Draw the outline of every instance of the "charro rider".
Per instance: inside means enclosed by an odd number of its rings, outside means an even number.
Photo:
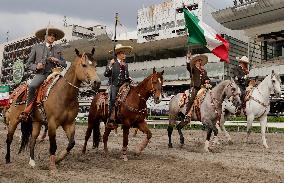
[[[23,112],[21,113],[20,118],[22,120],[26,120],[32,109],[34,100],[36,98],[35,93],[38,88],[48,76],[52,71],[52,69],[58,66],[65,67],[67,66],[66,62],[62,54],[62,47],[59,45],[55,45],[54,42],[64,37],[64,32],[57,28],[49,27],[51,28],[46,28],[38,30],[35,34],[36,37],[41,40],[45,40],[42,43],[34,45],[29,56],[27,63],[28,68],[34,71],[35,75],[28,87],[27,102],[26,106]]]
[[[236,57],[239,63],[238,67],[234,70],[233,75],[234,75],[234,79],[236,83],[240,88],[241,92],[241,97],[242,105],[240,106],[244,109],[245,106],[245,102],[246,88],[248,84],[249,67],[248,69],[249,59],[245,56],[240,57],[242,58]]]
[[[109,109],[109,116],[111,116],[115,103],[116,97],[120,87],[126,82],[130,82],[129,72],[128,70],[128,66],[125,60],[126,58],[126,54],[132,53],[131,52],[133,48],[130,46],[124,46],[120,44],[117,44],[114,50],[115,58],[111,60],[109,64],[106,67],[106,69],[104,75],[105,77],[109,77],[110,92]],[[114,120],[112,120],[108,119],[107,124],[108,128],[115,128]]]
[[[192,57],[190,52],[188,55],[187,53],[187,69],[190,73],[191,81],[191,92],[189,95],[189,99],[186,108],[186,116],[189,117],[189,113],[192,106],[194,102],[196,96],[201,87],[209,84],[210,82],[210,80],[204,67],[205,63],[206,65],[208,61],[208,57],[205,55],[198,54]]]

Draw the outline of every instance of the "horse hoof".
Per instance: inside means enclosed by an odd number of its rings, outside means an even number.
[[[209,153],[209,151],[210,153],[209,148],[204,148],[204,152],[207,153]]]
[[[12,162],[10,160],[6,159],[6,164],[10,164]]]
[[[99,151],[98,147],[95,147],[94,150],[95,153],[98,153]]]
[[[264,146],[267,150],[269,147],[269,146],[265,144],[264,145]]]
[[[29,165],[33,168],[34,168],[36,164],[35,165],[35,161],[30,158]]]
[[[124,161],[128,161],[127,155],[122,155],[121,157],[123,160]]]
[[[92,149],[95,149],[96,148],[94,144],[92,147]]]
[[[184,144],[180,144],[180,146],[178,147],[183,148]]]
[[[82,149],[82,154],[85,154],[86,153],[86,149]]]
[[[51,170],[50,168],[49,175],[51,176],[55,176],[57,173],[57,169],[56,168],[52,168]]]
[[[172,144],[168,144],[168,148],[173,148],[173,145]]]
[[[233,145],[233,141],[231,140],[229,140],[228,143],[229,145]]]

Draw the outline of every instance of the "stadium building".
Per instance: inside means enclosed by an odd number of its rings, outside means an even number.
[[[233,7],[226,8],[212,13],[213,17],[221,24],[226,27],[233,30],[243,30],[249,39],[249,59],[255,62],[255,57],[253,57],[255,50],[260,51],[260,62],[253,64],[251,69],[250,74],[253,77],[257,76],[262,78],[269,74],[273,70],[280,74],[283,83],[284,80],[284,0],[259,0],[237,1],[235,0]],[[270,111],[274,113],[284,112],[284,93],[281,98],[272,98]],[[251,46],[253,42],[254,46]],[[284,86],[283,88],[283,94],[284,92]]]

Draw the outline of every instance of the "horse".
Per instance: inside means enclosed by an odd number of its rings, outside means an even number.
[[[50,164],[49,168],[52,175],[56,172],[56,167],[55,163],[60,163],[71,150],[75,144],[74,136],[75,132],[75,117],[77,116],[79,107],[78,98],[79,87],[83,82],[91,84],[95,90],[99,88],[100,84],[100,80],[96,72],[96,63],[93,58],[95,50],[94,47],[90,53],[85,53],[81,54],[79,50],[75,49],[76,55],[75,59],[64,76],[59,78],[59,79],[50,90],[48,98],[43,103],[43,108],[41,108],[37,105],[34,109],[33,115],[29,117],[27,121],[21,123],[22,138],[19,152],[21,152],[27,145],[30,139],[30,159],[29,164],[31,167],[35,167],[34,154],[34,148],[40,131],[41,125],[46,123],[48,127],[48,133],[50,145],[49,152],[50,150]],[[14,100],[6,114],[7,119],[9,123],[7,138],[7,146],[6,163],[10,163],[10,147],[16,127],[19,122],[18,117],[24,109],[24,104],[20,105],[16,105]],[[57,147],[56,142],[56,129],[61,125],[66,134],[69,142],[67,148],[59,154],[58,158],[56,159],[55,155]],[[45,117],[42,116],[43,111],[44,109]]]
[[[145,149],[151,138],[152,134],[145,120],[147,113],[147,107],[146,102],[151,95],[154,99],[155,104],[161,103],[162,95],[163,75],[164,71],[160,72],[156,72],[155,67],[152,74],[147,77],[141,82],[136,86],[126,86],[128,91],[122,93],[121,90],[124,90],[124,84],[120,89],[118,96],[116,100],[117,110],[117,115],[116,122],[122,125],[123,135],[122,159],[125,161],[128,161],[127,154],[128,138],[130,127],[136,127],[146,135],[146,137],[143,141],[138,147],[136,153],[138,155]],[[107,158],[108,155],[108,150],[107,143],[109,135],[112,130],[106,124],[105,129],[103,136],[104,149],[104,153]],[[116,115],[114,111],[110,116],[111,119],[114,119]],[[99,124],[95,125],[96,131],[97,133],[99,130]],[[96,144],[99,144],[99,139],[97,138]],[[96,123],[100,123],[97,120]]]
[[[197,120],[202,122],[207,129],[207,135],[204,148],[207,153],[209,150],[209,141],[211,137],[212,129],[214,132],[214,139],[217,139],[218,131],[218,125],[220,125],[222,129],[227,134],[227,132],[224,126],[224,116],[227,115],[227,112],[236,113],[237,108],[236,107],[240,102],[240,89],[233,80],[225,80],[220,83],[211,90],[208,91],[205,96],[204,99],[200,105],[200,114],[198,114],[198,111],[194,110],[190,119],[185,120],[186,105],[180,107],[179,103],[184,95],[183,93],[179,93],[170,100],[169,107],[169,124],[167,129],[169,141],[168,146],[170,148],[172,148],[171,136],[173,131],[173,127],[176,122],[177,116],[181,117],[181,121],[176,127],[180,136],[180,140],[181,148],[184,144],[184,139],[182,131],[181,131],[184,126],[190,123],[191,119]],[[187,90],[187,96],[189,95],[189,91]],[[226,135],[229,141],[231,139]],[[218,141],[214,142],[218,144]],[[186,103],[188,99],[184,102]]]
[[[250,93],[247,97],[245,112],[245,113],[247,117],[247,142],[249,141],[249,137],[251,132],[252,123],[255,118],[259,118],[260,123],[261,125],[262,143],[265,148],[268,148],[267,141],[266,142],[265,132],[267,124],[267,115],[270,109],[269,98],[270,95],[272,91],[273,91],[275,95],[279,95],[280,96],[282,92],[281,89],[281,79],[278,74],[276,74],[272,69],[272,73],[265,77],[265,78],[257,87],[253,88],[251,94]]]
[[[106,122],[109,115],[108,114],[108,94],[104,92],[101,92],[94,96],[94,97],[91,103],[90,110],[89,108],[88,125],[87,130],[85,136],[85,141],[84,145],[82,149],[82,153],[85,153],[88,140],[90,137],[93,130],[93,148],[98,148],[100,140],[100,122]]]
[[[89,111],[88,122],[88,126],[85,135],[85,141],[82,149],[82,153],[85,154],[86,152],[87,143],[93,131],[93,146],[92,148],[97,150],[99,146],[99,142],[101,141],[100,126],[100,122],[102,122],[106,123],[109,116],[108,110],[108,106],[109,98],[107,93],[105,92],[100,92],[93,97]],[[132,136],[135,136],[138,130],[135,129],[134,135]],[[117,136],[117,127],[115,130],[115,136]]]
[[[180,147],[184,147],[184,139],[185,141],[182,131],[183,127],[189,123],[185,117],[186,109],[186,105],[185,105],[188,101],[188,97],[186,97],[186,98],[183,105],[179,104],[183,99],[184,95],[185,96],[189,96],[189,90],[187,90],[183,93],[179,93],[171,98],[170,102],[169,103],[169,124],[167,129],[168,133],[168,137],[169,141],[168,146],[169,148],[173,148],[171,135],[172,135],[174,125],[176,124],[176,127],[178,131],[180,138]],[[217,125],[218,130],[220,131],[224,131],[226,137],[229,143],[232,143],[231,138],[226,129],[224,125],[225,121],[231,114],[235,114],[237,111],[237,104],[232,101],[232,97],[228,98],[225,98],[222,104],[222,111],[220,120],[220,127],[222,128],[218,128],[219,126]],[[180,123],[177,123],[177,119],[181,119]]]

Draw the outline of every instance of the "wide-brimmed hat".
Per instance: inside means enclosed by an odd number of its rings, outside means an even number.
[[[54,34],[56,35],[55,39],[56,41],[62,39],[64,36],[65,35],[63,31],[57,28],[53,27],[48,27],[48,34]],[[38,30],[35,34],[35,35],[38,39],[45,40],[45,36],[47,28],[45,28]]]
[[[242,58],[237,57],[235,58],[239,61],[238,62],[248,63],[247,64],[249,63],[249,59],[245,56],[240,57]]]
[[[116,45],[114,51],[115,49],[115,54],[120,53],[118,52],[123,52],[127,54],[131,53],[131,52],[133,48],[134,47],[128,46],[123,46],[122,44],[118,44]],[[110,50],[109,53],[113,53],[113,50]]]
[[[192,66],[193,65],[195,64],[197,60],[202,60],[202,65],[204,65],[208,63],[208,56],[207,55],[197,54],[194,56],[193,57],[190,62]]]

